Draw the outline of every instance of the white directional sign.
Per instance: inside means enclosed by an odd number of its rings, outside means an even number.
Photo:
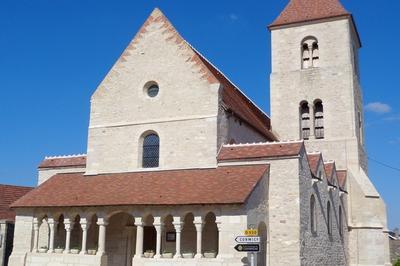
[[[235,238],[235,241],[238,243],[260,243],[260,237],[254,236],[239,236]]]

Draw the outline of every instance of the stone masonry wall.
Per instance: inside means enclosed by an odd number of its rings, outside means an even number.
[[[6,225],[5,221],[0,221],[0,266],[4,266],[3,265],[5,257],[6,245],[6,237],[7,237],[6,233],[7,233],[6,229]]]
[[[328,189],[327,177],[324,175],[323,162],[320,163],[318,171],[321,175],[323,179],[321,182],[313,183],[311,174],[305,154],[302,155],[300,169],[300,187],[301,195],[300,200],[301,222],[301,257],[302,265],[330,265],[335,266],[344,265],[348,265],[347,242],[346,207],[341,200],[338,189],[332,190]],[[311,212],[310,201],[313,194],[316,202],[316,231],[312,233],[311,226]],[[332,234],[328,234],[327,217],[327,204],[329,200],[331,207]],[[339,234],[339,206],[341,206],[343,215],[342,219],[343,225],[342,231],[343,235]]]
[[[400,240],[390,240],[390,247],[391,259],[392,263],[393,263],[400,259]]]
[[[140,138],[147,132],[156,132],[160,138],[160,169],[206,167],[216,167],[217,139],[217,124],[219,93],[219,84],[207,71],[198,60],[194,52],[159,11],[155,10],[100,85],[92,96],[88,145],[87,170],[88,174],[111,172],[135,171],[141,169],[140,144]],[[146,88],[152,84],[158,84],[159,92],[157,96],[152,98],[147,95]]]

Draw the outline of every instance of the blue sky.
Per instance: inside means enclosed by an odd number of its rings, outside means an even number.
[[[36,167],[45,155],[85,153],[86,147],[90,96],[154,7],[160,7],[184,37],[245,91],[264,110],[269,111],[270,36],[266,26],[276,17],[286,4],[286,0],[263,1],[255,0],[240,1],[222,0],[185,1],[181,0],[160,1],[150,0],[115,0],[111,1],[95,0],[1,0],[0,8],[0,183],[23,185],[35,185],[37,176]],[[400,79],[400,53],[398,49],[400,38],[398,33],[400,2],[387,0],[377,1],[359,1],[341,0],[347,9],[354,13],[363,44],[361,52],[361,77],[366,108],[366,138],[368,152],[371,158],[400,169]],[[387,202],[390,227],[400,226],[400,173],[370,161],[369,168],[371,178]]]

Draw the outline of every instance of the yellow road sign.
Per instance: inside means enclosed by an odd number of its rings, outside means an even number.
[[[245,235],[246,236],[258,236],[258,230],[256,229],[248,229],[244,231]]]

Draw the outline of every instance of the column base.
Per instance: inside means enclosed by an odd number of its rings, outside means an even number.
[[[49,254],[54,253],[54,250],[52,249],[50,249],[46,252]]]
[[[180,254],[176,254],[176,256],[175,254],[173,258],[182,258],[182,255]]]
[[[154,255],[154,258],[158,259],[161,258],[161,254],[158,254]]]
[[[200,252],[199,254],[197,254],[193,257],[197,259],[203,258],[203,256]]]
[[[70,250],[66,250],[62,252],[64,253],[62,254],[70,254]]]
[[[136,259],[142,258],[145,256],[143,254],[137,255],[139,254],[135,254],[133,258]]]
[[[78,254],[83,255],[85,255],[89,253],[86,251],[82,251]]]

